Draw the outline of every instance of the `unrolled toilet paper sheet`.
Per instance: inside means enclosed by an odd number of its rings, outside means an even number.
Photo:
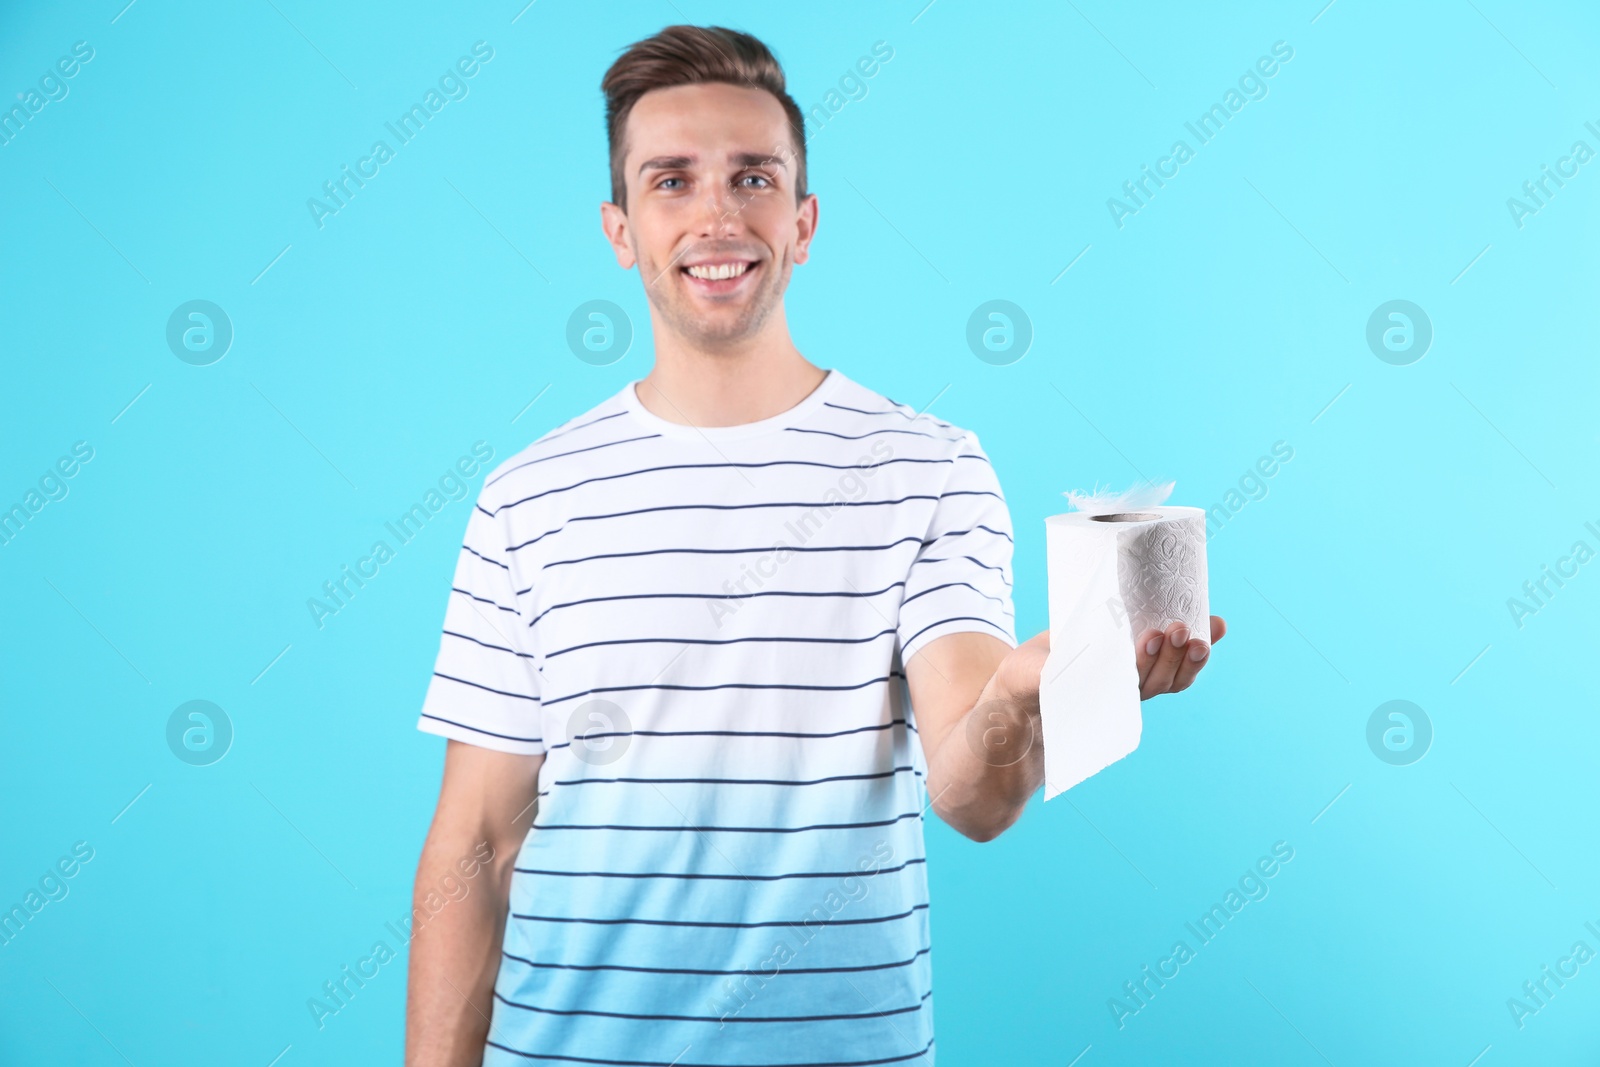
[[[1073,512],[1046,518],[1051,651],[1042,672],[1040,698],[1045,751],[1046,801],[1133,752],[1140,742],[1142,724],[1134,638],[1147,629],[1163,629],[1182,620],[1193,634],[1209,640],[1209,609],[1206,575],[1205,513],[1195,507],[1157,506],[1119,512]]]

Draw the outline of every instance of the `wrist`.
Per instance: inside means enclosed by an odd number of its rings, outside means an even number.
[[[1018,682],[1003,670],[998,670],[979,698],[979,704],[1005,705],[1013,714],[1031,719],[1039,717],[1039,685],[1037,680]]]
[[[1049,652],[1048,644],[1043,642],[1048,634],[1042,633],[1035,638],[1016,647],[1001,659],[985,689],[984,698],[1002,700],[1015,704],[1031,716],[1038,716],[1042,672]]]

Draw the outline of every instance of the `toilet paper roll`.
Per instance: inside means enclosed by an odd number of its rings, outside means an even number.
[[[1210,638],[1206,564],[1205,512],[1195,507],[1151,506],[1129,511],[1078,511],[1046,518],[1051,651],[1042,670],[1040,697],[1045,759],[1046,801],[1131,753],[1139,744],[1142,728],[1134,639],[1139,633],[1181,621],[1202,641]]]

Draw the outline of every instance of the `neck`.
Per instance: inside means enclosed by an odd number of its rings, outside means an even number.
[[[651,413],[668,421],[705,428],[741,425],[776,416],[800,403],[821,384],[827,373],[809,362],[792,343],[780,308],[756,335],[714,350],[699,347],[655,321],[655,366],[636,388],[640,403]]]

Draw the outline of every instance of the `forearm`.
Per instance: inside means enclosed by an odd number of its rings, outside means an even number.
[[[419,862],[413,897],[414,914],[420,917],[414,930],[409,962],[405,1062],[408,1067],[479,1067],[492,1013],[492,992],[500,961],[514,851],[503,849],[482,865],[465,894],[438,905],[440,885],[459,884],[463,857],[482,856],[486,845],[461,836],[441,837],[430,833]]]
[[[1043,749],[1037,692],[1019,697],[1004,689],[997,672],[985,686],[976,703],[949,729],[929,760],[927,790],[940,817],[964,835],[978,841],[990,841],[1014,823],[1044,779]]]

